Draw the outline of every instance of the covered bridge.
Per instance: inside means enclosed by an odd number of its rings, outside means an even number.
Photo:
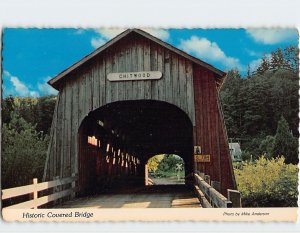
[[[143,183],[145,179],[145,165],[149,158],[157,154],[176,154],[182,157],[185,163],[185,175],[198,171],[209,175],[211,180],[219,182],[221,193],[226,194],[226,190],[236,188],[227,138],[219,97],[219,92],[226,74],[212,66],[162,41],[139,29],[128,29],[65,70],[49,81],[50,85],[59,91],[52,124],[50,141],[44,173],[44,181],[51,180],[55,177],[68,177],[75,173],[79,176],[78,186],[80,195],[96,192],[106,187],[117,185],[121,182],[136,182]]]

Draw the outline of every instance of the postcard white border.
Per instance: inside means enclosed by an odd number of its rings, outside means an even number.
[[[248,1],[244,0],[212,0],[208,1],[192,0],[181,1],[177,0],[166,0],[162,1],[158,0],[144,1],[135,0],[119,1],[112,0],[108,1],[101,1],[87,0],[83,1],[75,0],[71,1],[51,0],[45,0],[41,1],[31,0],[24,1],[20,0],[1,0],[0,5],[0,27],[9,26],[20,27],[18,26],[59,27],[105,27],[112,26],[129,27],[133,26],[138,27],[142,26],[167,27],[255,27],[263,26],[268,27],[297,27],[299,31],[300,23],[300,15],[298,11],[300,8],[300,1],[269,0],[265,1],[257,0]],[[299,219],[297,224],[278,223],[266,224],[260,224],[208,223],[171,223],[167,225],[162,223],[151,224],[151,230],[145,226],[145,223],[134,223],[128,224],[124,223],[114,224],[91,224],[87,230],[86,225],[76,224],[60,224],[54,223],[44,224],[40,223],[34,224],[8,224],[1,221],[0,224],[1,231],[8,231],[12,232],[17,231],[38,232],[46,227],[48,232],[56,232],[60,229],[70,232],[87,231],[93,231],[98,230],[100,226],[103,231],[125,231],[129,232],[152,231],[160,232],[165,231],[180,232],[184,231],[189,232],[201,231],[210,232],[222,231],[233,232],[265,231],[280,232],[295,232],[300,230],[300,223]],[[159,6],[161,10],[155,12],[155,18],[153,14],[143,14],[147,8],[155,9]],[[136,14],[127,14],[124,19],[124,12],[130,12],[132,8],[134,4]],[[114,12],[107,10],[103,10],[102,5],[114,7]],[[203,8],[196,7],[199,2],[202,4]]]

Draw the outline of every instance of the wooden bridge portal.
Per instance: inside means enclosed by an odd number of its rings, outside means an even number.
[[[135,29],[128,29],[107,43],[62,72],[48,82],[59,91],[52,124],[51,136],[44,173],[44,181],[51,180],[55,177],[69,177],[74,173],[78,174],[79,179],[78,184],[79,194],[84,195],[111,188],[116,185],[133,183],[144,184],[145,180],[145,165],[148,159],[154,155],[164,153],[181,155],[185,163],[185,174],[190,174],[197,170],[210,176],[210,179],[218,183],[220,191],[223,195],[227,195],[227,189],[235,189],[236,187],[223,117],[218,95],[226,74],[210,65],[160,40],[141,30]],[[196,145],[198,150],[196,156],[193,149]]]

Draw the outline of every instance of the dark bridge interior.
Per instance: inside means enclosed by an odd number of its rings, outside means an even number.
[[[79,129],[78,139],[79,141],[79,159],[78,163],[79,173],[79,193],[83,195],[95,193],[109,192],[130,185],[145,185],[145,166],[148,159],[157,154],[175,154],[179,155],[183,158],[185,166],[185,175],[193,171],[193,126],[187,114],[174,105],[162,101],[146,100],[135,100],[133,101],[121,101],[108,104],[92,112],[83,120]]]

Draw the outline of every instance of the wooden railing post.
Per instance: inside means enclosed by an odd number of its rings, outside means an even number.
[[[227,195],[228,199],[232,202],[232,208],[240,208],[242,207],[241,202],[241,196],[239,191],[230,189],[227,189]]]
[[[145,164],[145,185],[148,186],[149,185],[148,180],[149,176],[148,175],[148,166],[149,165]]]
[[[75,198],[76,192],[75,194],[76,184],[76,180],[74,180],[71,184],[72,191],[71,198]],[[72,173],[72,177],[75,177],[76,175],[76,173]]]
[[[201,178],[204,179],[205,174],[201,172],[198,173]]]
[[[205,175],[204,178],[205,182],[209,184],[209,186],[211,182],[210,181],[210,176],[209,175]]]
[[[37,188],[38,180],[39,179],[35,178],[33,180],[34,190],[33,188],[33,193],[34,207],[32,208],[37,209],[38,205],[37,203],[38,195]]]
[[[233,203],[220,193],[214,188],[207,183],[200,175],[196,174],[194,174],[195,180],[195,182],[198,186],[201,192],[205,195],[206,199],[210,202],[211,206],[221,208],[231,208]],[[206,180],[209,181],[209,176],[206,176]]]
[[[211,181],[211,186],[219,192],[221,191],[221,187],[220,182],[216,181]]]
[[[60,192],[60,188],[62,187],[58,186],[55,186],[53,189],[53,194],[59,192]],[[54,177],[53,178],[54,181],[59,180],[59,176],[56,176]],[[54,203],[54,204],[58,204],[59,202],[59,200],[55,200]]]

